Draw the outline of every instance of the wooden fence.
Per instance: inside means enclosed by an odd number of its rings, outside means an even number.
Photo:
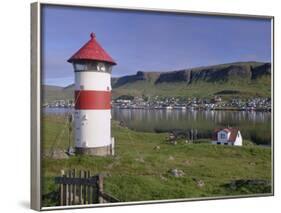
[[[77,172],[76,170],[70,170],[66,172],[62,169],[60,177],[55,177],[55,183],[60,185],[60,206],[67,205],[74,205],[91,204],[100,203],[119,202],[119,200],[108,194],[104,192],[103,188],[104,182],[104,178],[102,175],[98,175],[92,176],[90,171],[81,171]]]

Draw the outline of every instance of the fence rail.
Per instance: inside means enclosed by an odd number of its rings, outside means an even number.
[[[92,176],[90,171],[81,171],[77,172],[74,168],[74,170],[70,170],[66,172],[62,169],[60,177],[55,177],[55,183],[60,185],[60,206],[69,205],[76,205],[89,204],[100,203],[119,202],[119,200],[108,194],[104,192],[103,188],[104,182],[104,177],[100,174]]]

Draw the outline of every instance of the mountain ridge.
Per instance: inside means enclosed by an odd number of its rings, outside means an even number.
[[[241,77],[250,77],[255,76],[256,79],[261,75],[265,74],[266,72],[271,73],[271,63],[255,62],[235,62],[235,63],[215,65],[209,66],[205,66],[193,68],[162,72],[158,72],[152,71],[154,72],[139,71],[134,75],[129,75],[116,78],[113,87],[119,87],[125,83],[129,83],[133,81],[144,80],[148,80],[148,77],[152,76],[156,79],[155,83],[172,82],[177,82],[182,81],[186,82],[190,84],[194,81],[204,78],[204,80],[212,81],[221,80],[223,76],[224,80],[228,77],[227,75],[231,75],[238,74],[243,76]]]
[[[241,94],[252,96],[270,96],[271,80],[271,63],[265,62],[260,62],[251,61],[247,62],[237,62],[208,66],[204,66],[192,68],[168,71],[164,72],[156,71],[138,71],[133,75],[127,75],[120,77],[112,77],[112,89],[113,97],[115,98],[122,95],[130,95],[134,96],[143,95],[191,96],[208,97],[217,93],[223,90],[237,90]],[[65,87],[58,88],[58,93],[64,93],[63,97],[73,97],[74,83]],[[46,86],[49,93],[50,92]]]

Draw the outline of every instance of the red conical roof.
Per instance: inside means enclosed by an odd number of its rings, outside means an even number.
[[[107,62],[113,65],[116,65],[116,63],[109,55],[101,46],[96,40],[95,38],[95,34],[93,33],[90,34],[91,38],[82,48],[81,48],[67,61],[71,63],[77,61],[81,61],[86,60],[86,61],[90,60]]]

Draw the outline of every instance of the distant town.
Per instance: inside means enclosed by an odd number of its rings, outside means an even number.
[[[173,97],[164,97],[160,96],[148,97],[135,97],[127,95],[124,95],[111,101],[112,108],[123,109],[153,109],[176,110],[226,110],[249,111],[271,111],[271,98],[256,97],[248,98],[230,98],[224,100],[222,96],[215,96],[212,98],[195,98]],[[59,108],[74,108],[74,100],[56,100],[49,103],[45,103],[42,107]]]

